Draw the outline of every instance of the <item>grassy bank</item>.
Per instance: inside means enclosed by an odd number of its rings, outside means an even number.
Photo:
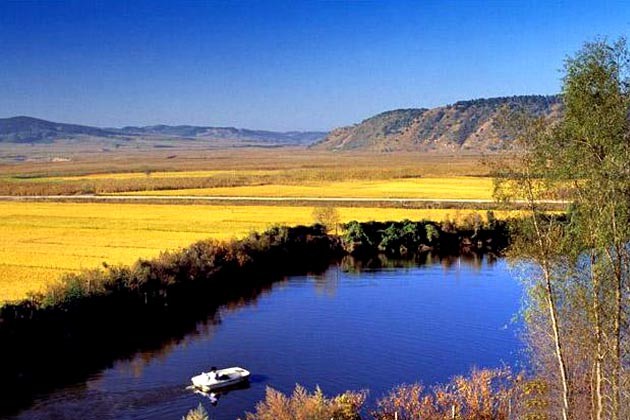
[[[262,234],[253,234],[242,240],[225,243],[206,241],[196,243],[178,252],[163,254],[154,260],[140,260],[130,266],[115,266],[66,275],[61,282],[21,302],[0,306],[0,369],[3,373],[0,393],[14,398],[1,399],[0,414],[24,403],[40,390],[57,386],[60,381],[80,380],[91,371],[97,371],[118,358],[127,357],[142,348],[161,348],[164,341],[183,336],[192,331],[221,305],[246,301],[257,296],[269,284],[287,274],[322,270],[342,251],[339,240],[327,235],[321,226],[271,229]]]
[[[226,240],[244,238],[252,231],[261,231],[275,225],[307,225],[315,222],[314,208],[308,206],[296,207],[285,205],[270,206],[264,205],[208,205],[109,203],[0,202],[0,268],[3,274],[0,284],[0,302],[24,298],[28,292],[42,291],[47,285],[57,282],[63,273],[101,267],[104,262],[110,265],[131,264],[139,258],[155,258],[163,251],[176,251],[196,241],[204,239]],[[485,219],[486,212],[464,210],[350,207],[336,207],[337,223],[346,223],[350,221],[425,220],[440,222],[448,220],[460,225],[476,214]],[[503,219],[518,212],[496,212],[496,216]]]
[[[242,239],[228,242],[201,241],[175,252],[167,252],[152,260],[140,260],[129,266],[110,266],[65,275],[60,282],[48,286],[45,290],[19,302],[0,307],[0,365],[3,375],[0,393],[26,398],[46,386],[54,387],[56,375],[78,381],[91,369],[98,369],[115,359],[149,345],[159,346],[172,335],[183,336],[220,305],[257,296],[266,285],[287,274],[322,271],[334,260],[348,254],[367,257],[382,253],[394,256],[411,256],[430,249],[445,253],[498,251],[507,237],[506,225],[491,218],[489,224],[473,218],[470,225],[458,227],[448,223],[421,222],[353,223],[346,224],[343,236],[331,235],[322,225],[272,228],[260,234],[254,233]],[[6,411],[17,402],[8,397]]]

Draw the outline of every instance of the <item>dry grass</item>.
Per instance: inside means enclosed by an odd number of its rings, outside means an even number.
[[[489,167],[480,163],[481,155],[454,155],[415,153],[401,153],[381,154],[350,152],[329,152],[309,150],[301,148],[263,149],[191,150],[191,146],[187,145],[188,150],[163,150],[141,151],[126,150],[106,152],[101,152],[97,150],[77,152],[73,149],[66,154],[72,160],[65,162],[52,162],[44,160],[9,164],[0,164],[0,176],[67,176],[95,174],[127,173],[131,172],[142,173],[148,170],[155,172],[204,171],[282,170],[321,169],[328,171],[357,172],[374,174],[398,172],[403,175],[430,176],[479,176],[488,175]],[[59,156],[59,147],[40,145],[42,157]],[[28,155],[33,147],[23,147],[14,153]]]
[[[13,173],[2,173],[4,168],[0,167],[0,195],[71,195],[81,193],[114,193],[144,191],[173,191],[162,194],[178,194],[183,190],[188,194],[206,194],[205,189],[243,187],[243,191],[233,191],[229,195],[252,194],[269,194],[263,189],[248,190],[255,187],[268,186],[267,190],[275,190],[287,185],[288,194],[299,196],[325,196],[331,192],[340,191],[339,195],[350,195],[355,191],[369,197],[397,196],[410,197],[442,198],[440,194],[450,194],[446,198],[460,198],[463,191],[470,198],[488,198],[491,190],[491,180],[482,176],[484,167],[479,162],[471,159],[437,157],[411,161],[402,157],[384,156],[379,160],[374,157],[348,157],[346,161],[335,155],[329,155],[327,160],[316,154],[311,160],[297,154],[295,159],[274,164],[262,156],[256,161],[249,161],[250,165],[242,167],[244,163],[226,159],[232,167],[222,160],[217,163],[204,161],[209,166],[204,170],[189,169],[185,170],[156,170],[161,167],[156,163],[134,171],[102,173],[107,167],[93,168],[95,172],[75,174],[79,169],[88,170],[82,166],[63,168],[53,171],[54,165],[48,164],[48,171],[32,172],[38,165],[17,166]]]
[[[241,237],[255,230],[262,230],[275,224],[292,225],[314,223],[313,207],[265,206],[162,205],[149,204],[0,202],[0,268],[3,274],[0,301],[21,298],[26,292],[40,289],[43,285],[56,280],[61,272],[98,267],[104,262],[111,264],[129,264],[141,257],[148,258],[156,256],[163,250],[181,248],[197,240],[206,238],[227,239]],[[474,211],[462,210],[343,207],[337,207],[340,222],[377,220],[428,219],[439,221],[449,219],[461,221]],[[505,217],[507,213],[497,212],[499,217]]]
[[[159,171],[155,172],[147,168],[144,172],[100,173],[82,175],[30,178],[33,180],[42,182],[51,181],[66,181],[89,180],[123,180],[136,179],[157,178],[161,179],[182,178],[197,178],[212,177],[224,175],[256,176],[267,175],[272,175],[281,171],[277,170],[209,170],[187,171]]]
[[[300,385],[296,385],[294,392],[289,396],[284,394],[269,387],[266,390],[265,400],[258,402],[254,413],[246,413],[246,420],[283,420],[306,419],[316,419],[361,420],[360,410],[365,402],[367,396],[366,392],[347,391],[334,397],[326,397],[318,386],[314,392],[309,392]]]

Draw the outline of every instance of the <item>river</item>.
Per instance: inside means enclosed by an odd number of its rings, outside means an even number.
[[[38,396],[29,407],[13,417],[23,419],[97,418],[128,419],[178,419],[201,402],[214,420],[234,419],[255,408],[256,402],[264,398],[266,386],[290,393],[297,382],[311,390],[318,384],[328,396],[350,390],[369,389],[369,405],[397,384],[420,381],[426,384],[448,381],[454,375],[466,373],[473,367],[520,366],[522,345],[517,334],[521,323],[513,321],[520,307],[522,288],[512,277],[506,263],[501,260],[451,258],[439,260],[428,257],[420,262],[388,262],[369,268],[346,263],[331,266],[323,274],[295,276],[277,282],[255,299],[225,306],[197,325],[195,331],[154,350],[140,352],[129,358],[115,361],[107,368],[91,374],[87,379]],[[204,396],[187,389],[191,376],[213,367],[241,366],[253,372],[249,387],[220,395],[216,407]]]

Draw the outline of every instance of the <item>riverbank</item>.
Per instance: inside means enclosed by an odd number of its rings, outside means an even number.
[[[499,252],[500,238],[508,238],[497,226],[471,226],[467,229],[427,222],[406,222],[384,223],[354,223],[347,225],[343,235],[330,235],[323,226],[286,228],[278,227],[242,240],[227,242],[201,241],[177,253],[165,253],[155,260],[141,260],[131,266],[114,266],[67,275],[60,284],[18,303],[6,305],[0,309],[0,341],[4,343],[0,357],[4,379],[2,393],[16,397],[3,399],[3,411],[28,403],[29,398],[57,384],[57,378],[62,371],[65,380],[76,380],[119,357],[131,354],[147,343],[163,344],[164,339],[180,336],[222,304],[256,297],[275,280],[292,273],[316,272],[326,267],[332,261],[350,253],[365,258],[382,253],[394,256],[411,256],[419,252]]]
[[[262,231],[272,226],[310,225],[316,221],[314,214],[319,209],[331,209],[336,216],[335,224],[343,224],[353,220],[360,221],[416,220],[449,221],[459,225],[476,215],[485,219],[487,212],[478,210],[391,208],[349,207],[312,206],[266,205],[259,203],[251,205],[181,204],[23,202],[0,202],[0,240],[4,245],[0,250],[0,271],[4,274],[0,283],[0,302],[25,298],[28,292],[43,291],[47,285],[55,282],[66,272],[79,272],[83,269],[101,267],[104,262],[111,266],[132,265],[136,260],[156,258],[161,252],[180,250],[197,241],[206,239],[225,240],[246,238],[251,232]],[[503,219],[519,216],[522,212],[495,211],[496,218]]]

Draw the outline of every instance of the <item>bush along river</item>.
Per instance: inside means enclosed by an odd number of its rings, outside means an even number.
[[[326,393],[338,393],[348,389],[368,389],[376,399],[398,383],[419,381],[429,384],[468,372],[472,366],[494,367],[517,362],[519,343],[510,320],[518,310],[521,289],[510,277],[504,263],[491,257],[506,240],[505,229],[485,226],[451,231],[438,224],[402,222],[389,224],[361,224],[346,226],[344,238],[328,235],[321,226],[273,229],[233,243],[200,242],[176,253],[166,253],[151,261],[140,261],[131,267],[109,267],[66,277],[62,285],[24,301],[2,307],[0,324],[2,385],[2,415],[26,418],[75,418],[79,416],[113,418],[178,418],[200,402],[209,405],[212,418],[236,418],[254,407],[268,385],[288,393],[297,382],[310,388],[320,385]],[[254,373],[249,388],[220,396],[217,406],[186,388],[192,376],[212,366],[243,365]],[[464,256],[439,258],[435,255],[455,254],[464,247]],[[384,253],[393,257],[408,256],[406,260],[385,259]]]

